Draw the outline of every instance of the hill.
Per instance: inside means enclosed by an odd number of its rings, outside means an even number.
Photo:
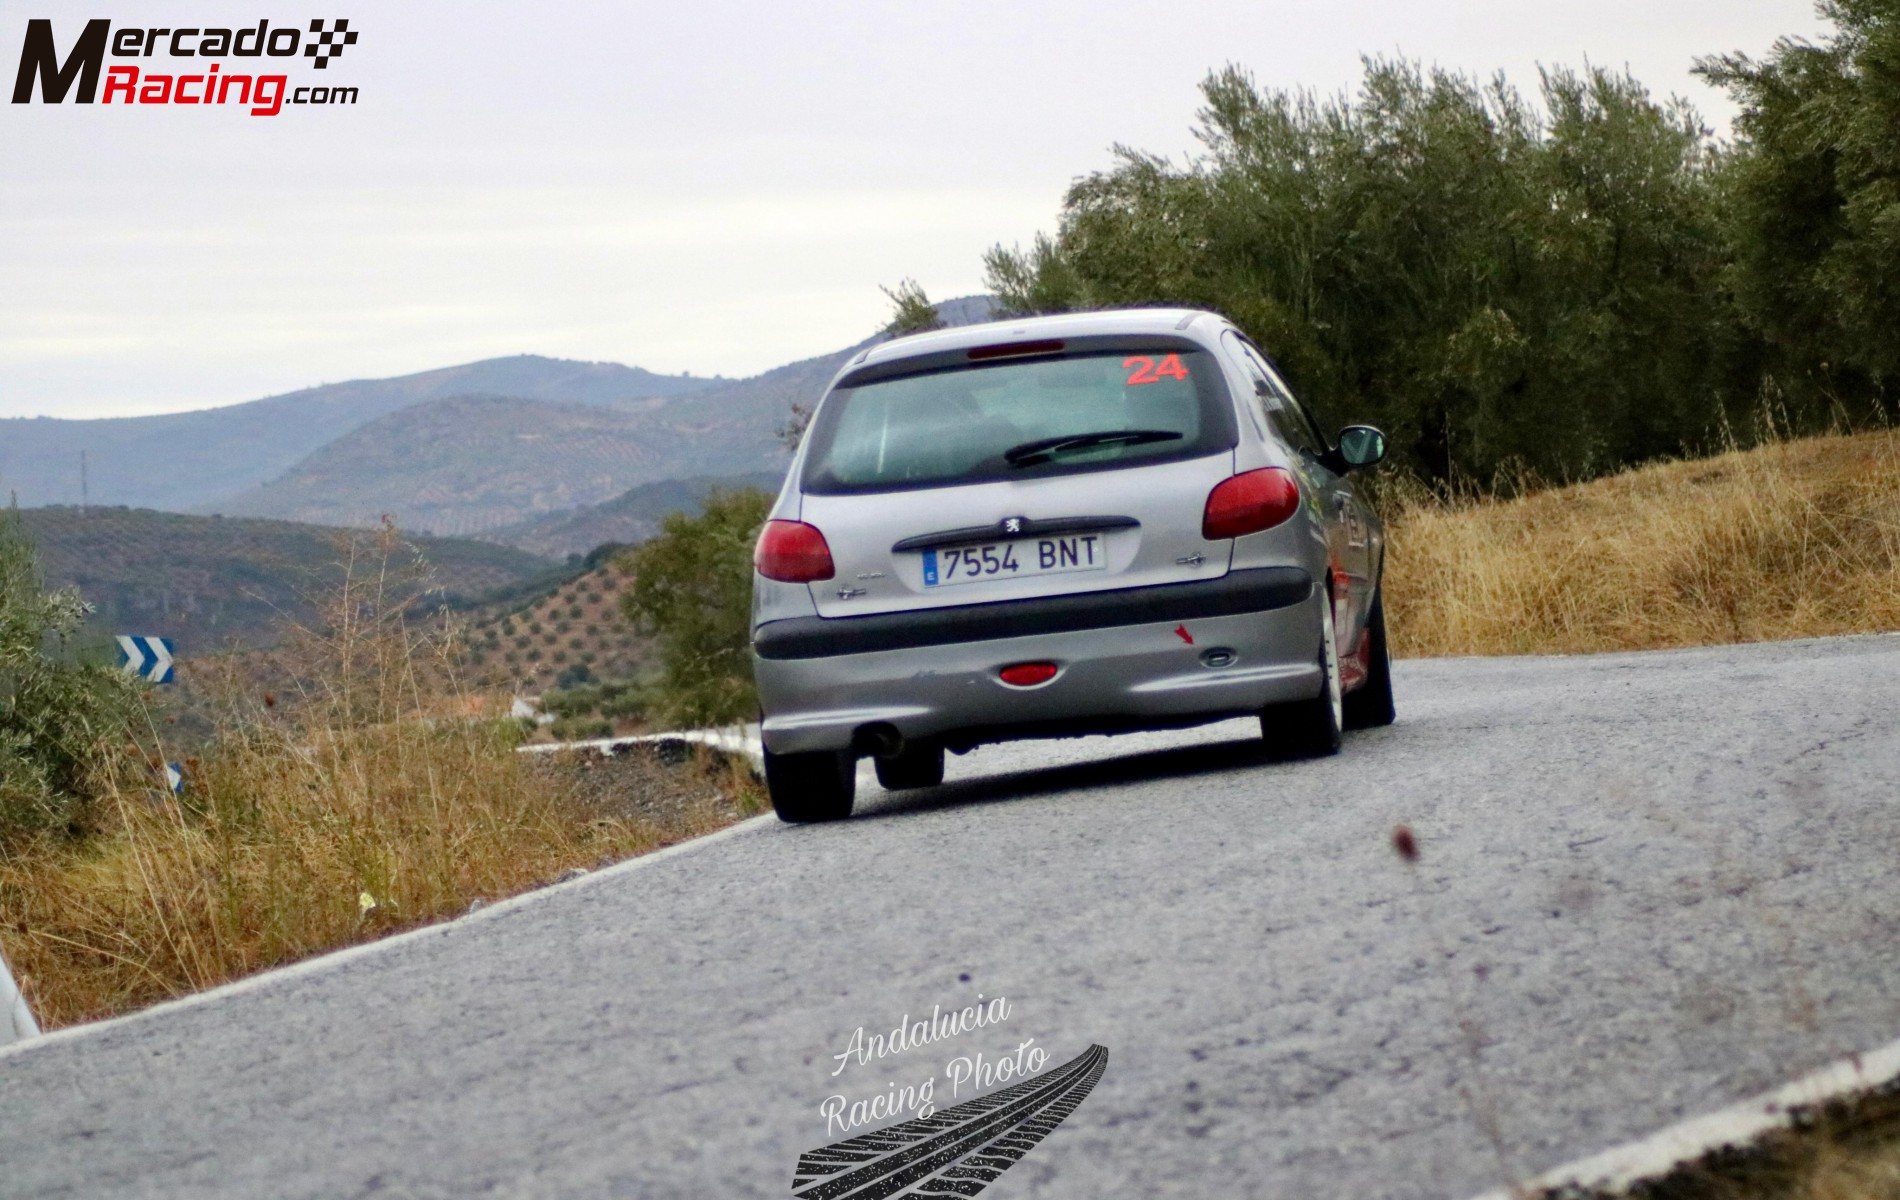
[[[620,681],[636,679],[647,673],[658,657],[651,643],[638,635],[619,609],[620,596],[631,579],[610,559],[522,600],[486,607],[470,625],[469,664],[478,680],[518,694],[533,695],[595,679]]]
[[[613,499],[635,486],[681,476],[756,474],[785,455],[771,428],[741,413],[665,400],[639,412],[493,396],[451,398],[416,405],[379,419],[326,445],[277,479],[221,503],[225,513],[334,525],[371,525],[388,513],[402,526],[446,535],[470,534]]]
[[[524,523],[487,531],[474,536],[555,560],[587,552],[606,544],[636,545],[656,535],[665,516],[677,512],[696,512],[711,489],[749,487],[776,492],[785,472],[778,470],[736,476],[671,479],[638,486],[603,504],[558,512]]]
[[[834,353],[791,363],[746,380],[719,382],[683,394],[616,401],[596,409],[506,396],[455,397],[420,403],[382,417],[321,448],[269,483],[216,502],[217,512],[331,524],[371,524],[387,512],[403,526],[444,535],[474,535],[537,520],[559,510],[600,504],[641,485],[697,476],[719,477],[781,475],[787,461],[778,432],[789,421],[793,403],[812,405],[846,361],[879,340],[881,334]],[[938,307],[947,324],[968,324],[991,316],[987,297],[948,301]]]
[[[754,475],[782,469],[785,460],[777,435],[795,403],[812,404],[844,361],[885,336],[880,334],[843,349],[737,381],[661,375],[612,363],[581,363],[529,356],[489,360],[396,378],[329,385],[222,408],[152,417],[88,421],[0,419],[0,498],[11,488],[28,507],[80,501],[80,453],[86,453],[93,502],[335,524],[373,524],[388,512],[407,528],[456,535],[531,521],[555,511],[601,503],[641,484],[698,476]],[[990,319],[989,297],[965,297],[938,305],[941,318],[952,326]],[[497,463],[515,479],[490,480]]]
[[[272,643],[281,617],[307,621],[315,615],[306,597],[314,589],[339,576],[343,546],[356,532],[274,521],[180,515],[138,509],[52,507],[24,510],[19,514],[39,550],[44,575],[51,586],[75,585],[97,609],[87,628],[97,634],[136,633],[174,638],[183,654]],[[517,587],[551,574],[556,564],[507,547],[478,542],[417,536],[403,539],[430,562],[443,601],[468,605],[502,588]]]
[[[274,478],[323,445],[379,418],[415,404],[466,394],[504,394],[520,398],[600,406],[704,390],[722,381],[660,374],[612,363],[586,363],[520,354],[392,378],[329,384],[231,406],[146,417],[84,420],[0,419],[0,498],[10,489],[24,506],[80,503],[80,454],[86,453],[92,503],[182,510],[207,509],[218,500]]]

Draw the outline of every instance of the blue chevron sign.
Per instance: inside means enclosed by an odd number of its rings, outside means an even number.
[[[125,673],[140,676],[155,684],[169,684],[174,682],[173,658],[175,648],[172,640],[156,637],[120,635],[115,638],[119,649],[122,667]]]

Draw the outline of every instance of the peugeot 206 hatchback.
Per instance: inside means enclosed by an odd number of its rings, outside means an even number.
[[[755,550],[753,638],[768,789],[779,816],[794,823],[845,818],[853,807],[857,758],[870,755],[886,788],[935,786],[943,777],[945,753],[1010,739],[1180,727],[1257,713],[1263,735],[1283,756],[1336,753],[1342,729],[1390,723],[1393,707],[1380,595],[1383,529],[1348,477],[1383,458],[1384,436],[1358,425],[1329,440],[1259,349],[1216,313],[1132,309],[1001,322],[894,339],[865,351],[845,366],[820,403]]]

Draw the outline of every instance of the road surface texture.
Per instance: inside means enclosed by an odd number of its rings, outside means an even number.
[[[784,1197],[800,1154],[849,1136],[819,1114],[831,1094],[852,1103],[933,1078],[937,1107],[963,1102],[944,1073],[958,1056],[996,1061],[1032,1037],[1052,1068],[1107,1046],[1107,1070],[1084,1103],[984,1193],[996,1197],[1462,1197],[1715,1108],[1900,1033],[1900,636],[1635,655],[1402,663],[1399,725],[1350,737],[1339,759],[1280,766],[1256,755],[1245,722],[1150,737],[994,747],[954,761],[949,783],[926,793],[862,795],[860,817],[831,827],[787,828],[767,818],[659,860],[616,869],[319,968],[0,1054],[0,1193],[7,1197]],[[880,1059],[836,1061],[851,1039],[977,1002],[1007,1000],[1006,1019]],[[1410,868],[1391,849],[1397,823],[1416,828],[1422,858]]]

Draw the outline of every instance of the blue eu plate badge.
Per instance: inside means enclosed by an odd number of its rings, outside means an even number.
[[[923,570],[923,577],[925,586],[937,586],[939,582],[938,556],[935,550],[924,551],[922,558]]]

